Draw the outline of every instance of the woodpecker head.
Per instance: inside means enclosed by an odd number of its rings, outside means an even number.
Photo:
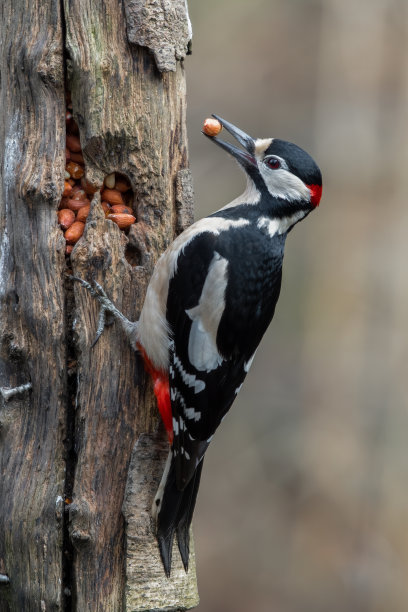
[[[237,160],[244,170],[251,184],[255,186],[260,198],[265,197],[290,203],[297,208],[301,207],[307,213],[319,205],[322,192],[322,179],[320,169],[310,155],[295,144],[282,140],[273,138],[263,139],[254,139],[232,124],[217,115],[213,115],[229,133],[237,139],[244,149],[239,148],[214,136],[207,136],[228,152]],[[288,213],[285,205],[286,211],[282,210],[282,214]]]

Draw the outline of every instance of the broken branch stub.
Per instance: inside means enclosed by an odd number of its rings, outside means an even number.
[[[125,7],[127,30],[127,35],[129,42],[147,48],[153,53],[158,70],[162,72],[175,71],[178,60],[182,60],[188,53],[189,44],[192,37],[192,30],[186,0],[125,0]]]

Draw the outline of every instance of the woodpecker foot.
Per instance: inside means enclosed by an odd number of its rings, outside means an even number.
[[[99,314],[96,334],[91,346],[92,349],[98,341],[106,325],[108,325],[112,322],[106,320],[106,314],[111,315],[119,320],[123,327],[131,342],[134,341],[132,337],[137,327],[137,322],[132,322],[122,314],[108,297],[102,286],[97,281],[93,280],[92,284],[76,276],[70,275],[69,278],[78,282],[89,291],[92,296],[97,299],[101,306]]]
[[[30,382],[13,388],[0,387],[0,393],[5,400],[9,400],[13,396],[21,394],[32,389],[32,385]]]

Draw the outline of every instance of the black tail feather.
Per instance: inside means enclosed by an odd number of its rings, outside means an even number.
[[[196,470],[194,475],[184,490],[178,490],[176,483],[175,467],[172,459],[170,468],[167,477],[160,509],[157,518],[157,538],[161,557],[167,578],[171,573],[172,550],[173,542],[176,531],[177,533],[178,546],[185,570],[188,571],[189,555],[189,540],[190,536],[189,532],[197,496],[200,480],[203,461],[201,460]]]
[[[160,554],[164,568],[167,578],[170,578],[171,569],[172,553],[172,549],[174,537],[174,528],[166,536],[158,532],[157,537],[159,548]]]
[[[179,550],[186,573],[188,569],[190,546],[190,529],[199,487],[203,462],[203,458],[197,467],[194,475],[190,482],[184,491],[183,499],[179,511],[177,518],[177,527],[176,527],[178,546]]]

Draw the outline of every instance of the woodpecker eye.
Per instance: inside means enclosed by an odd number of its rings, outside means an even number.
[[[278,169],[281,167],[281,163],[280,160],[274,157],[270,157],[265,160],[265,164],[271,169]]]

